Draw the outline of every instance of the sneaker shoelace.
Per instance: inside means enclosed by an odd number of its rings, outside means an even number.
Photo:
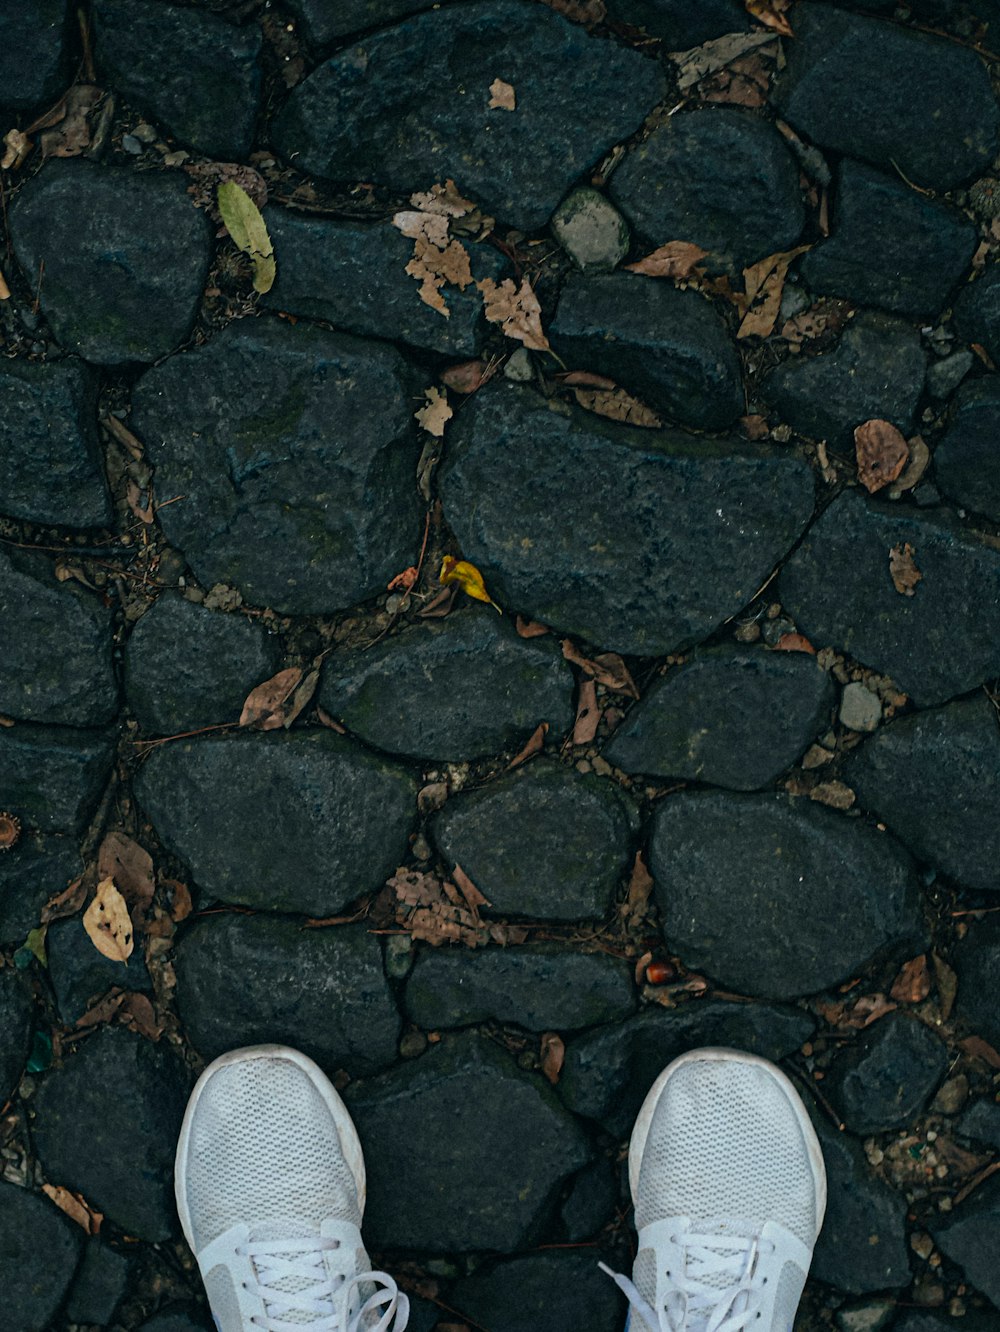
[[[662,1313],[653,1309],[631,1280],[600,1263],[600,1268],[613,1279],[652,1332],[740,1332],[758,1318],[762,1284],[768,1279],[756,1276],[757,1260],[762,1252],[772,1252],[774,1247],[755,1238],[726,1235],[686,1232],[670,1238],[680,1251],[680,1272],[672,1267],[666,1273],[669,1287]]]
[[[257,1280],[247,1287],[265,1303],[266,1321],[252,1320],[262,1332],[377,1332],[403,1332],[408,1322],[409,1302],[388,1273],[373,1270],[331,1277],[325,1255],[342,1247],[339,1240],[323,1237],[251,1241],[237,1250],[238,1255],[249,1258]],[[372,1293],[360,1304],[362,1286],[375,1287]]]

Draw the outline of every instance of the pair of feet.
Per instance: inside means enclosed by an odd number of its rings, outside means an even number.
[[[339,1095],[311,1059],[284,1046],[263,1046],[229,1052],[204,1071],[189,1102],[176,1153],[176,1196],[184,1233],[197,1257],[219,1332],[401,1332],[408,1320],[408,1301],[389,1274],[372,1270],[359,1232],[365,1203],[365,1166],[357,1132]],[[790,1332],[824,1213],[827,1189],[821,1151],[803,1104],[782,1072],[760,1058],[728,1050],[702,1049],[678,1058],[659,1075],[640,1110],[630,1142],[629,1175],[639,1243],[631,1280],[604,1268],[629,1297],[631,1332]]]

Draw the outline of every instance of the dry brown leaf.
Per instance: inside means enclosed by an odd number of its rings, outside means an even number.
[[[16,170],[23,164],[33,148],[33,141],[23,132],[15,128],[7,132],[4,138],[5,151],[0,165],[0,169],[7,170]]]
[[[498,922],[489,922],[487,927],[489,936],[494,942],[502,946],[523,944],[529,937],[529,931],[526,927]]]
[[[613,691],[627,694],[635,699],[639,699],[639,692],[621,656],[615,653],[601,653],[589,658],[579,651],[569,638],[561,641],[562,653],[565,659],[576,665],[586,674]]]
[[[131,478],[127,481],[126,492],[126,498],[129,510],[147,526],[155,522],[155,517],[151,490],[146,491],[147,498],[144,504],[142,499],[143,489]]]
[[[76,1021],[75,1028],[79,1031],[84,1031],[108,1022],[115,1016],[125,999],[125,992],[119,988],[115,987],[106,995],[88,1008],[84,1014]]]
[[[608,377],[585,371],[559,372],[555,377],[560,383],[568,387],[591,387],[611,390],[617,387],[616,382]]]
[[[915,595],[916,586],[923,577],[915,562],[915,550],[909,542],[891,548],[889,554],[889,571],[894,587],[899,594],[911,597]]]
[[[398,901],[409,906],[429,905],[440,900],[441,894],[441,885],[437,877],[431,874],[400,867],[387,882],[387,886],[393,890]]]
[[[540,1042],[540,1069],[550,1083],[554,1085],[558,1082],[565,1056],[565,1044],[556,1032],[547,1032],[542,1034]]]
[[[74,880],[63,890],[48,900],[42,910],[40,919],[41,925],[75,914],[83,904],[86,898],[87,891],[82,877]]]
[[[750,336],[768,337],[772,332],[780,310],[782,294],[789,267],[796,257],[810,249],[811,245],[801,245],[790,250],[769,256],[744,270],[744,315],[736,336],[741,339]]]
[[[652,409],[620,387],[608,389],[574,388],[574,395],[580,406],[601,416],[645,428],[660,428],[664,424]]]
[[[757,109],[765,105],[769,97],[771,79],[776,66],[772,52],[757,51],[747,54],[735,60],[728,66],[715,72],[703,80],[698,90],[698,96],[702,102],[729,104]]]
[[[452,870],[452,876],[467,905],[476,914],[480,906],[490,907],[492,905],[457,862]]]
[[[787,13],[791,0],[744,0],[745,7],[748,13],[759,22],[782,36],[794,37],[793,31],[787,17]]]
[[[435,214],[449,218],[460,218],[475,210],[476,204],[460,195],[453,179],[447,179],[444,184],[435,183],[428,192],[417,192],[411,195],[409,200],[415,209],[425,214]]]
[[[798,633],[789,632],[781,635],[774,646],[774,650],[804,652],[816,656],[816,650],[806,637]]]
[[[423,430],[438,438],[443,437],[447,423],[455,414],[448,402],[446,394],[436,385],[424,390],[425,403],[413,415]]]
[[[872,419],[856,427],[854,433],[859,480],[870,493],[875,493],[899,477],[909,459],[909,449],[901,432],[888,421],[881,419]]]
[[[512,112],[516,109],[516,97],[515,90],[512,85],[496,77],[490,86],[490,99],[488,105],[489,109],[502,109]]]
[[[748,52],[776,40],[772,32],[731,33],[704,43],[700,46],[684,51],[668,53],[678,67],[678,89],[683,92],[708,75],[728,65]]]
[[[486,382],[488,366],[486,362],[479,360],[472,360],[446,368],[440,374],[440,378],[447,387],[459,393],[466,394],[474,393]]]
[[[405,922],[413,937],[427,942],[436,947],[449,942],[458,942],[472,948],[485,945],[490,937],[489,931],[470,910],[445,903],[440,903],[432,907],[416,907]]]
[[[692,242],[682,241],[671,241],[659,247],[641,260],[624,266],[628,271],[652,277],[663,277],[675,279],[687,278],[698,264],[708,256],[708,252]]]
[[[992,1068],[1000,1070],[1000,1053],[990,1044],[981,1037],[973,1035],[965,1038],[959,1042],[960,1047],[968,1054],[985,1062]]]
[[[126,902],[110,877],[98,883],[94,898],[82,918],[84,929],[99,952],[113,961],[126,963],[134,948],[134,938],[133,927]]]
[[[289,728],[313,696],[319,679],[319,668],[314,665],[307,673],[298,667],[286,668],[254,688],[245,701],[239,722],[240,727],[253,726],[262,731]]]
[[[418,808],[421,813],[426,815],[443,807],[447,800],[449,793],[449,784],[446,779],[425,784],[418,792],[417,796]]]
[[[823,1001],[817,1002],[816,1007],[825,1020],[833,1027],[844,1029],[859,1030],[866,1028],[882,1017],[895,1010],[897,1005],[887,999],[885,995],[879,994],[860,997],[852,1006],[843,1001],[831,1003]]]
[[[448,615],[452,609],[459,590],[458,585],[453,583],[444,587],[423,607],[417,613],[420,618],[442,618]]]
[[[180,881],[171,879],[161,879],[161,883],[167,891],[170,903],[170,917],[173,922],[178,923],[189,917],[193,910],[193,903],[191,894],[187,885]]]
[[[157,1022],[153,1004],[145,994],[130,992],[123,995],[123,1001],[118,1010],[118,1014],[124,1026],[151,1041],[158,1041],[163,1031],[162,1025]]]
[[[756,414],[739,417],[739,423],[746,438],[752,441],[756,441],[765,438],[769,433],[768,423],[764,416]]]
[[[890,997],[899,1003],[913,1004],[922,1002],[930,994],[931,983],[927,954],[922,954],[904,963],[890,990]]]
[[[394,576],[386,586],[386,591],[408,591],[414,586],[418,577],[418,570],[416,566],[410,566]]]
[[[578,704],[572,738],[573,745],[589,744],[596,735],[600,719],[600,712],[597,702],[595,681],[591,678],[585,678],[580,682],[578,694]]]
[[[316,717],[320,724],[342,735],[347,734],[346,728],[329,714],[321,706],[317,705],[315,711]]]
[[[977,342],[970,342],[969,346],[972,351],[982,362],[988,370],[995,371],[997,367],[983,345]]]
[[[38,138],[39,147],[43,158],[54,157],[66,158],[80,155],[91,145],[91,130],[89,118],[106,96],[104,89],[88,84],[74,84],[62,99],[63,113],[49,128],[45,128]]]
[[[939,998],[939,1005],[943,1022],[947,1021],[951,1014],[957,994],[957,976],[954,970],[935,951],[932,955],[932,959]]]
[[[117,418],[110,414],[99,419],[100,423],[116,441],[124,447],[135,461],[143,459],[143,446],[136,436]]]
[[[909,461],[901,474],[894,482],[892,488],[892,496],[910,490],[921,480],[930,461],[931,456],[929,448],[921,436],[917,435],[907,441],[909,453]]]
[[[504,335],[519,341],[529,349],[541,351],[551,350],[541,324],[541,310],[534,292],[527,278],[523,278],[519,289],[509,277],[498,285],[492,278],[486,278],[475,284],[484,297],[484,313],[487,321],[499,324]]]
[[[63,1212],[89,1235],[96,1236],[100,1231],[103,1215],[87,1203],[80,1194],[74,1193],[63,1186],[54,1186],[46,1182],[42,1187],[42,1191]]]
[[[542,722],[536,728],[523,748],[511,761],[508,765],[506,771],[509,771],[519,766],[534,755],[544,750],[545,737],[550,725],[546,722]]]
[[[856,794],[851,788],[841,781],[832,780],[827,782],[822,782],[811,788],[808,792],[809,798],[814,801],[839,810],[846,810],[852,807],[856,799]]]
[[[606,7],[605,0],[542,0],[545,4],[571,21],[588,26],[593,26],[603,21],[606,16]]]
[[[112,879],[131,910],[145,913],[153,899],[155,888],[154,868],[151,856],[140,844],[120,830],[113,830],[104,837],[97,854],[97,874],[100,881]]]
[[[635,857],[626,898],[619,909],[625,929],[638,925],[644,918],[647,912],[651,893],[655,883],[644,861],[642,851],[637,851]]]
[[[793,345],[800,346],[803,342],[815,339],[828,330],[835,331],[842,327],[846,320],[849,307],[846,302],[823,297],[808,308],[792,318],[785,321],[779,335]]]
[[[550,627],[540,622],[528,619],[518,614],[515,619],[515,626],[517,634],[522,638],[529,639],[542,636],[551,632]]]

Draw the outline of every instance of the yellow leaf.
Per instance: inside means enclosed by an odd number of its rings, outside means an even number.
[[[270,290],[275,279],[276,271],[272,242],[262,215],[256,205],[245,190],[234,182],[226,181],[218,187],[217,198],[219,212],[230,236],[239,249],[250,256],[254,265],[254,289],[263,294]]]
[[[126,962],[134,948],[133,927],[125,901],[110,877],[99,882],[94,898],[83,917],[83,925],[88,935],[100,953],[113,961]]]
[[[438,580],[443,584],[456,583],[471,597],[494,606],[498,613],[503,613],[486,591],[484,581],[480,572],[474,565],[466,561],[460,561],[451,556],[444,556]]]

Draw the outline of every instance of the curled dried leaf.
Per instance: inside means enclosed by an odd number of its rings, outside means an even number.
[[[536,296],[527,278],[523,278],[519,288],[512,279],[506,279],[498,285],[493,279],[485,278],[476,284],[484,299],[484,313],[487,320],[500,325],[502,331],[506,336],[519,341],[532,350],[549,351],[550,347],[541,325],[541,310]]]
[[[63,1212],[89,1235],[98,1235],[104,1216],[88,1204],[80,1194],[72,1192],[63,1186],[54,1186],[46,1182],[42,1187],[42,1191]]]
[[[416,566],[410,566],[394,576],[387,585],[387,591],[407,591],[411,589],[417,581],[418,573]]]
[[[99,880],[113,879],[129,907],[144,912],[152,902],[155,886],[153,861],[148,852],[136,841],[120,830],[112,830],[104,838],[98,851],[97,870]]]
[[[746,311],[737,333],[739,339],[750,336],[769,337],[773,330],[780,310],[782,294],[789,267],[795,258],[809,249],[811,245],[802,245],[790,250],[769,256],[744,270],[745,295],[741,303]]]
[[[554,1085],[558,1082],[565,1055],[565,1044],[556,1032],[547,1032],[542,1035],[540,1043],[540,1068],[547,1079]]]
[[[482,575],[476,566],[467,561],[457,560],[452,556],[444,556],[439,574],[439,581],[444,585],[455,583],[469,596],[477,600],[492,605],[499,613],[503,613],[487,592]]]
[[[655,411],[620,387],[615,386],[610,389],[574,388],[574,395],[580,406],[601,416],[645,428],[660,428],[664,424]]]
[[[597,701],[595,681],[591,678],[585,678],[580,682],[578,694],[578,704],[572,738],[573,745],[588,744],[595,738],[600,720],[600,712]]]
[[[116,962],[126,962],[134,950],[134,936],[132,923],[125,900],[110,877],[98,883],[94,898],[83,917],[84,930],[101,954]]]
[[[415,418],[423,430],[438,438],[443,437],[447,423],[455,414],[448,402],[446,394],[436,385],[424,390],[425,403],[414,413]]]
[[[914,1004],[922,1002],[930,994],[931,982],[927,954],[922,954],[904,963],[890,990],[890,997],[898,1003]]]
[[[692,242],[676,240],[662,245],[642,259],[624,266],[629,271],[646,276],[679,279],[687,278],[706,256],[710,253]]]
[[[239,723],[241,727],[253,726],[263,731],[289,727],[311,699],[319,680],[319,669],[315,666],[306,673],[300,667],[286,668],[253,689],[245,701]]]
[[[525,745],[511,761],[505,770],[509,771],[519,766],[536,754],[544,750],[545,737],[550,725],[546,722],[542,722],[536,728]]]
[[[872,419],[856,427],[854,433],[859,480],[870,493],[875,493],[899,477],[909,458],[909,451],[906,441],[900,431],[888,421],[881,419]]]
[[[909,542],[891,548],[889,554],[889,566],[890,576],[897,592],[908,597],[914,596],[917,584],[924,576],[915,564],[915,550]]]
[[[775,32],[782,36],[793,37],[794,33],[786,15],[790,5],[790,0],[744,0],[745,7],[748,13],[758,21]]]

